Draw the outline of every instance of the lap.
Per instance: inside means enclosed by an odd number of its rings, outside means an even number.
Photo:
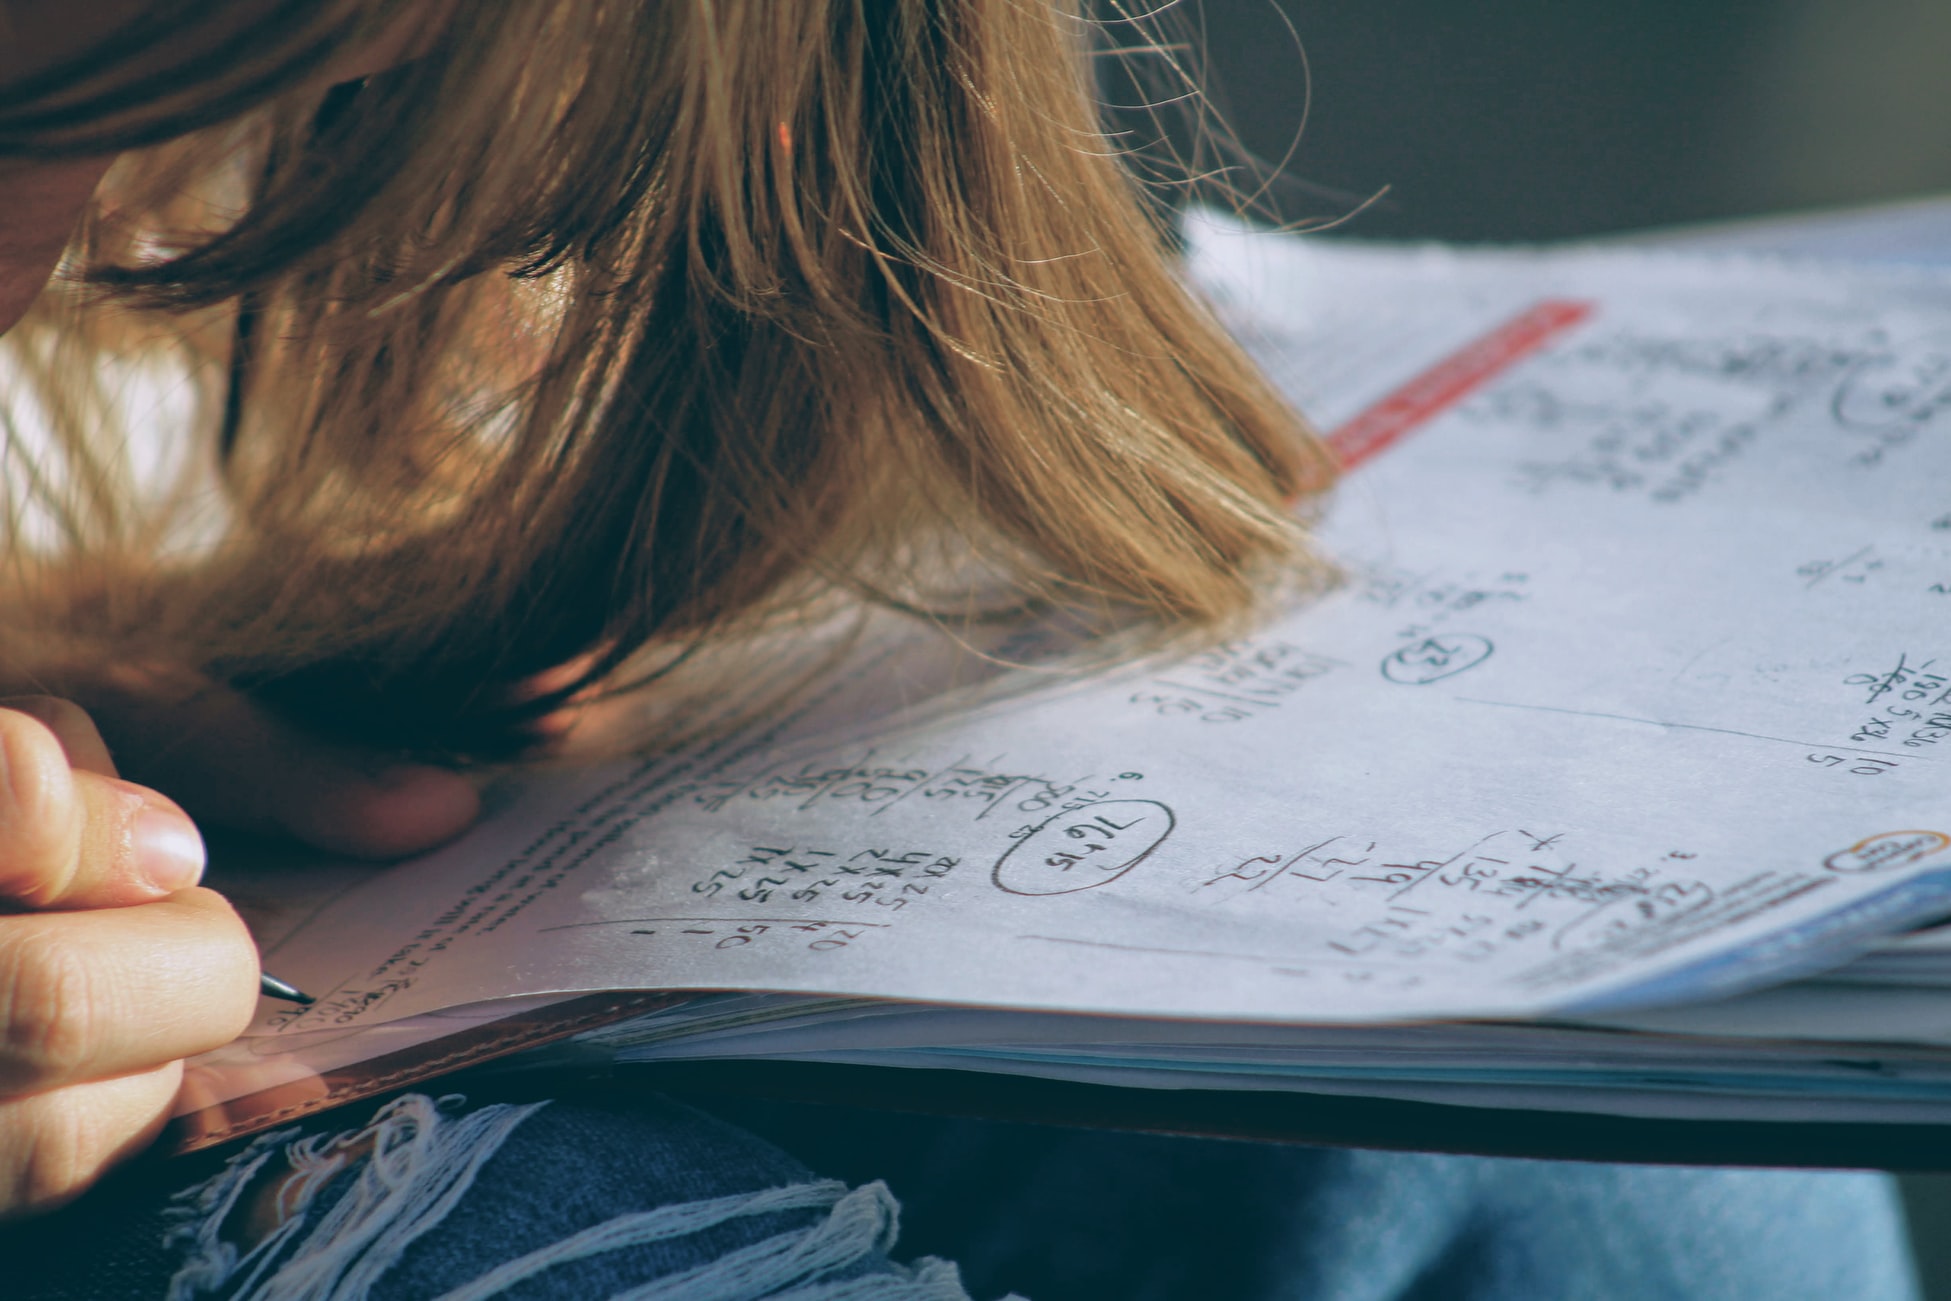
[[[904,1246],[955,1258],[978,1297],[1011,1287],[1037,1298],[1116,1297],[1130,1301],[1207,1296],[1287,1301],[1413,1301],[1531,1297],[1695,1301],[1892,1299],[1916,1296],[1907,1236],[1893,1181],[1882,1174],[1644,1166],[1466,1157],[1215,1141],[900,1116],[778,1103],[742,1103],[720,1111],[835,1177],[885,1179],[901,1202]]]
[[[1305,1298],[1309,1301],[1421,1301],[1439,1297],[1906,1298],[1914,1296],[1900,1214],[1881,1176],[1610,1166],[1265,1146],[935,1119],[782,1104],[713,1105],[722,1118],[655,1096],[466,1103],[413,1094],[361,1113],[336,1113],[204,1157],[157,1163],[51,1219],[12,1233],[7,1271],[42,1264],[28,1297],[611,1297],[949,1298],[1016,1291],[1037,1298]]]

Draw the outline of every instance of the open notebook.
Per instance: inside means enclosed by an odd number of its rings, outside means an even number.
[[[464,841],[383,873],[243,874],[230,884],[259,905],[268,968],[320,998],[309,1010],[266,1003],[248,1036],[203,1060],[185,1099],[200,1143],[481,1057],[555,1039],[546,1060],[766,1057],[1034,1074],[1141,1086],[1292,1090],[1653,1115],[1942,1120],[1951,1108],[1950,1014],[1902,1013],[1874,964],[1847,984],[1774,986],[1845,966],[1885,937],[1951,911],[1951,278],[1932,273],[1641,252],[1464,253],[1309,242],[1197,218],[1190,265],[1222,314],[1331,440],[1349,471],[1319,528],[1343,578],[1246,637],[1187,657],[1077,673],[1048,628],[979,646],[890,624],[787,710],[683,751],[531,781]]]

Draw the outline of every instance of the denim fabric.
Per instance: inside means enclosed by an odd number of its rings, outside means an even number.
[[[816,1177],[779,1150],[693,1109],[648,1094],[622,1109],[552,1101],[467,1106],[463,1099],[408,1094],[364,1115],[334,1113],[189,1162],[159,1164],[110,1183],[64,1212],[7,1236],[0,1294],[10,1298],[219,1298],[260,1301],[397,1301],[622,1297],[690,1301],[745,1297],[798,1301],[967,1301],[951,1265],[926,1260],[906,1268],[887,1256],[896,1232],[896,1207],[880,1184],[856,1189]]]
[[[836,1181],[819,1181],[772,1150],[698,1113],[652,1098],[641,1111],[617,1114],[546,1102],[466,1108],[461,1100],[407,1095],[357,1129],[305,1137],[293,1130],[264,1135],[226,1162],[222,1172],[172,1197],[165,1240],[176,1260],[169,1301],[208,1297],[317,1298],[357,1296],[383,1301],[494,1296],[516,1299],[621,1296],[649,1280],[661,1280],[660,1295],[783,1295],[814,1278],[828,1289],[871,1272],[891,1275],[892,1206],[881,1193],[852,1194]],[[240,1207],[248,1200],[276,1201],[287,1211],[272,1233],[241,1234]],[[831,1257],[810,1262],[793,1259],[811,1246]]]
[[[1437,1298],[1903,1301],[1916,1295],[1894,1191],[1881,1176],[1628,1167],[1278,1147],[941,1120],[782,1104],[712,1104],[746,1129],[653,1095],[622,1104],[563,1100],[476,1105],[410,1094],[376,1109],[331,1115],[191,1161],[156,1162],[0,1243],[0,1294],[25,1298],[371,1298],[378,1301],[632,1297],[940,1301],[966,1296],[952,1265],[894,1262],[894,1194],[903,1202],[900,1256],[936,1254],[957,1260],[974,1296],[1261,1301],[1432,1301]]]
[[[1207,1297],[1241,1301],[1835,1301],[1906,1301],[1919,1295],[1894,1180],[1878,1174],[1685,1168],[1442,1156],[1227,1142],[929,1118],[771,1102],[714,1103],[714,1110],[834,1178],[884,1178],[902,1205],[902,1249],[954,1258],[976,1297],[1012,1289],[1041,1301],[1078,1298],[1141,1301]]]

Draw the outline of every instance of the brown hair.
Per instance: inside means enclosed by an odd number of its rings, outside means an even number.
[[[159,318],[197,377],[203,454],[165,508],[135,509],[81,397],[37,399],[62,427],[69,481],[56,548],[15,544],[15,599],[66,630],[75,656],[112,644],[247,687],[315,726],[416,753],[494,754],[569,693],[627,678],[652,654],[732,636],[848,593],[914,608],[951,605],[941,555],[999,579],[1013,599],[1139,611],[1175,625],[1220,626],[1251,607],[1270,574],[1302,562],[1292,502],[1331,480],[1327,456],[1186,288],[1097,115],[1084,21],[1054,0],[535,0],[429,8],[377,0],[259,0],[219,25],[193,0],[168,4],[84,59],[0,91],[0,157],[157,146],[118,163],[70,254],[63,289],[45,296],[12,351],[44,381],[99,375]],[[420,57],[397,69],[326,89],[315,74],[337,54],[376,40],[407,41]],[[180,546],[181,517],[213,462],[225,506],[220,539]],[[175,53],[168,77],[139,71],[165,36]],[[524,699],[519,684],[573,662],[548,693]]]

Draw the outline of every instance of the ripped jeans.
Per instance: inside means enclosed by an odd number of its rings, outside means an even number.
[[[629,1297],[700,1301],[936,1301],[1002,1294],[1129,1301],[1432,1301],[1436,1298],[1899,1300],[1917,1296],[1892,1186],[1882,1176],[1606,1166],[1281,1147],[1111,1134],[756,1103],[725,1107],[746,1129],[662,1098],[483,1103],[412,1093],[358,1113],[337,1112],[200,1157],[157,1162],[6,1238],[0,1292],[25,1298],[220,1298],[299,1301]],[[896,1261],[897,1209],[890,1183],[905,1203],[907,1265]]]

